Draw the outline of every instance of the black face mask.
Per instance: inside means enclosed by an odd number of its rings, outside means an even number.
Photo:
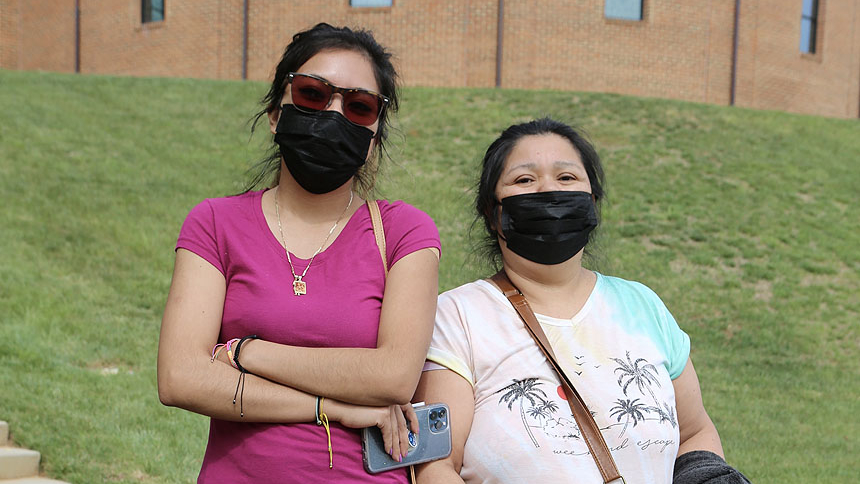
[[[585,247],[590,233],[598,224],[594,203],[590,193],[578,191],[553,191],[521,194],[507,197],[501,200],[501,230],[508,248],[516,254],[534,262],[548,265],[557,264],[567,261]]]
[[[274,138],[279,147],[287,168],[299,185],[309,192],[317,194],[328,193],[340,187],[352,177],[365,162],[369,147],[374,134],[370,129],[353,124],[337,111],[323,111],[308,113],[300,111],[290,104],[284,104],[282,109]]]

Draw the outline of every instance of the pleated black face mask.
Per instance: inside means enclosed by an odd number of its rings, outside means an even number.
[[[598,225],[594,202],[590,193],[578,191],[553,191],[521,194],[507,197],[501,200],[501,230],[507,246],[514,253],[531,261],[548,265],[557,264],[567,261],[586,246],[590,232]]]
[[[368,150],[374,134],[370,129],[353,124],[337,111],[323,111],[308,113],[300,111],[290,104],[284,104],[282,109],[274,138],[279,147],[287,168],[298,184],[311,193],[320,194],[330,192],[340,187],[350,179],[366,161]]]

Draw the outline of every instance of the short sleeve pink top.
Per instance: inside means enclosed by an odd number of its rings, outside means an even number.
[[[367,206],[363,204],[347,222],[343,230],[327,249],[317,255],[303,280],[307,283],[307,294],[297,297],[292,292],[293,279],[284,249],[269,228],[262,211],[262,190],[230,197],[205,200],[193,208],[183,224],[176,247],[186,249],[202,257],[224,274],[227,282],[220,341],[252,334],[271,342],[308,347],[375,347],[385,282],[384,268],[377,247]],[[383,483],[406,482],[405,472],[401,470],[372,475],[363,469],[359,432],[332,422],[331,433],[334,467],[330,470],[326,434],[316,423],[276,424],[229,422],[212,418],[209,439],[198,483],[362,482]],[[427,214],[403,202],[379,201],[385,233],[389,268],[406,255],[423,248],[440,248],[438,229]],[[296,273],[300,275],[309,261],[291,255]],[[254,412],[246,406],[245,413]]]

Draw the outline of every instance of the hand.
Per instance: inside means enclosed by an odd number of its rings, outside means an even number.
[[[414,409],[411,404],[405,404],[403,405],[393,405],[389,407],[392,422],[396,422],[396,426],[390,427],[391,437],[391,446],[385,439],[385,429],[379,428],[382,432],[384,441],[386,445],[385,449],[392,449],[391,454],[399,449],[401,458],[406,458],[410,446],[408,437],[409,429],[417,436],[419,429],[418,419]]]
[[[385,449],[389,451],[393,459],[400,461],[406,456],[409,448],[408,431],[418,434],[419,425],[416,414],[411,404],[393,405],[386,407],[374,407],[357,405],[326,399],[324,410],[330,418],[349,428],[361,428],[375,426],[379,428],[382,435]]]

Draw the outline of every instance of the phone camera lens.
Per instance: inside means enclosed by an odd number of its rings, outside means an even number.
[[[438,413],[439,417],[440,418],[444,418],[446,414],[446,413],[445,409],[440,409]]]
[[[435,411],[437,410],[432,410],[430,414],[430,419],[432,420],[436,420],[438,417],[439,419],[439,412]]]
[[[443,421],[437,420],[433,423],[433,428],[436,430],[440,430],[444,425]]]

